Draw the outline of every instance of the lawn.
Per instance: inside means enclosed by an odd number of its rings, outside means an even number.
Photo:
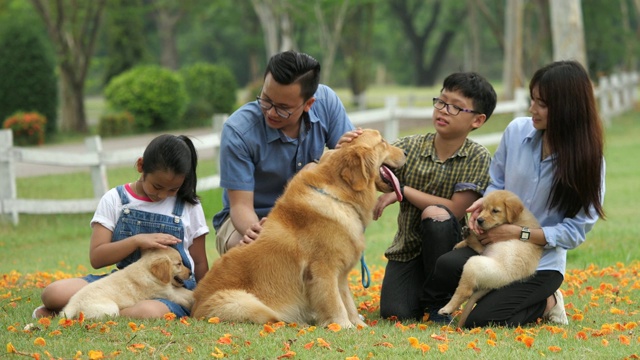
[[[351,286],[359,308],[370,326],[360,329],[318,328],[293,324],[232,324],[218,322],[216,318],[200,320],[167,316],[163,319],[143,321],[119,318],[108,321],[71,321],[57,318],[37,321],[31,318],[31,312],[39,303],[40,290],[53,280],[95,272],[88,264],[89,224],[92,214],[39,216],[21,215],[18,227],[4,221],[0,226],[0,307],[0,341],[6,348],[2,353],[38,358],[180,358],[320,358],[324,359],[407,358],[429,357],[494,359],[499,358],[628,359],[640,357],[640,337],[638,333],[640,288],[640,248],[636,209],[640,199],[637,188],[640,171],[636,157],[640,153],[638,111],[617,118],[607,130],[606,156],[607,164],[606,221],[599,221],[582,246],[569,252],[567,273],[562,289],[570,322],[567,326],[540,324],[516,328],[488,327],[462,331],[452,326],[436,326],[427,322],[399,322],[380,319],[378,310],[380,286],[385,264],[383,253],[393,238],[397,207],[389,208],[381,219],[368,227],[366,258],[372,272],[372,286],[366,290],[361,286],[359,269],[354,269],[351,276]],[[91,196],[89,175],[85,173],[19,179],[18,194],[32,198],[78,198]],[[220,206],[220,190],[212,190],[201,194],[207,218],[211,218]],[[111,185],[134,180],[137,175],[131,167],[108,170]],[[480,132],[500,131],[509,119],[495,117]],[[203,161],[198,172],[209,175],[215,170],[215,163]],[[207,245],[209,260],[217,258],[212,234]]]

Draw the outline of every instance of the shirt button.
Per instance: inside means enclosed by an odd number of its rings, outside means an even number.
[[[301,165],[303,164],[299,162],[297,165],[299,167],[303,166]]]

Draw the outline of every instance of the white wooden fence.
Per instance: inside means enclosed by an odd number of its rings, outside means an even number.
[[[101,197],[110,187],[107,180],[107,166],[112,165],[130,164],[132,160],[142,155],[145,146],[108,152],[103,151],[101,138],[97,136],[87,137],[85,141],[86,152],[82,153],[56,152],[44,149],[13,146],[12,134],[10,130],[0,130],[0,217],[9,215],[14,225],[18,223],[20,213],[29,214],[58,214],[94,212]],[[16,185],[15,162],[47,165],[86,168],[90,169],[95,197],[87,199],[49,200],[47,199],[22,199],[18,197]],[[397,106],[397,98],[388,97],[383,108],[353,112],[348,115],[356,127],[370,127],[374,124],[382,125],[384,137],[391,140],[398,137],[401,121],[417,119],[428,120],[432,114],[432,107],[409,107],[401,108]],[[608,123],[613,116],[632,108],[637,97],[638,75],[634,73],[609,78],[602,80],[597,92],[603,119]],[[515,117],[525,115],[529,106],[528,93],[527,89],[517,89],[514,101],[498,102],[494,114],[512,113]],[[221,124],[225,121],[225,116],[214,117],[212,133],[206,136],[201,136],[194,144],[199,153],[207,152],[216,154],[219,147]],[[219,175],[214,175],[198,179],[198,191],[219,188]],[[500,141],[501,133],[478,135],[472,133],[470,137],[481,144],[488,145],[496,144]]]

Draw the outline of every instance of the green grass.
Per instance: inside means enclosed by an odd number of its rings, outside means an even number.
[[[368,227],[366,257],[373,274],[372,288],[365,290],[359,285],[360,275],[356,269],[352,276],[352,288],[363,313],[375,325],[365,329],[333,331],[299,326],[276,327],[274,333],[266,333],[262,325],[242,324],[214,324],[194,319],[154,320],[142,321],[119,318],[112,322],[88,322],[67,326],[54,319],[50,325],[35,323],[36,329],[23,330],[26,324],[32,323],[31,312],[39,303],[40,287],[57,278],[92,272],[88,260],[91,214],[34,216],[21,214],[19,225],[14,227],[8,222],[0,223],[0,339],[0,345],[12,344],[19,352],[71,359],[80,350],[84,359],[89,358],[89,350],[101,351],[105,357],[126,358],[154,357],[181,358],[210,358],[221,353],[232,358],[261,358],[274,359],[290,350],[296,352],[295,358],[343,359],[353,356],[360,358],[415,358],[420,357],[500,359],[506,358],[621,359],[637,355],[640,342],[636,327],[639,318],[640,264],[640,227],[637,222],[636,208],[640,200],[637,189],[640,168],[636,157],[640,154],[640,124],[637,120],[638,113],[630,113],[616,119],[606,132],[607,188],[605,204],[607,220],[598,222],[582,246],[569,252],[567,277],[562,287],[569,314],[575,317],[568,326],[533,325],[520,329],[492,327],[471,331],[457,331],[452,328],[416,323],[397,324],[379,319],[377,308],[380,282],[385,261],[382,253],[392,241],[396,225],[397,205],[388,208],[382,218]],[[90,197],[92,192],[88,173],[71,174],[18,179],[18,192],[21,197],[62,199]],[[107,170],[109,182],[113,185],[136,180],[137,174],[131,166]],[[220,190],[212,190],[201,193],[206,216],[209,220],[221,206]],[[497,116],[478,132],[488,133],[502,130],[510,118]],[[211,175],[216,167],[212,161],[201,161],[199,176]],[[210,262],[217,257],[212,233],[208,238],[207,252]],[[412,337],[431,348],[424,354],[408,342]],[[525,345],[527,338],[535,339],[530,348]],[[320,346],[319,338],[328,342],[330,347]],[[220,339],[229,333],[230,345]],[[37,345],[37,337],[42,337],[46,345]],[[403,132],[429,131],[427,127]]]

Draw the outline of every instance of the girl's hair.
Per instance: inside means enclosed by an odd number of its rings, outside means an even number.
[[[597,111],[593,87],[587,72],[581,64],[575,61],[556,61],[536,71],[530,82],[530,94],[537,86],[540,97],[547,107],[548,112],[546,132],[545,136],[554,155],[554,178],[548,204],[558,209],[568,217],[573,217],[583,208],[589,217],[591,205],[600,217],[604,219],[604,210],[601,201],[604,142],[602,124]]]
[[[285,51],[272,56],[269,61],[264,74],[265,79],[270,72],[276,82],[283,85],[289,85],[295,83],[299,83],[301,87],[301,95],[305,101],[313,97],[318,88],[321,68],[319,62],[308,54],[291,51]]]
[[[153,139],[146,148],[143,154],[143,162],[142,169],[144,174],[152,173],[156,171],[169,171],[179,175],[185,175],[185,179],[177,194],[178,199],[193,204],[199,203],[198,197],[196,193],[197,179],[196,173],[197,161],[197,152],[192,142],[187,136],[181,135],[177,136],[168,134],[164,134]]]

